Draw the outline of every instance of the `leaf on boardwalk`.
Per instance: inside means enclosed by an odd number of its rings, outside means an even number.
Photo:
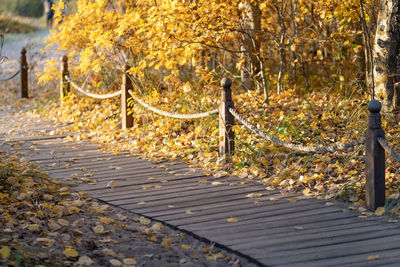
[[[194,212],[190,210],[186,210],[186,214],[194,214]]]
[[[380,256],[378,255],[371,255],[367,257],[367,260],[375,260],[380,258]]]
[[[385,213],[385,207],[378,207],[375,211],[375,215],[378,216],[383,216]]]
[[[181,244],[181,248],[187,250],[193,249],[192,248],[192,247],[188,245],[184,244]]]
[[[210,261],[212,260],[215,261],[219,259],[220,258],[224,258],[224,255],[221,253],[216,253],[218,254],[214,254],[207,256],[207,257],[206,259]]]
[[[232,222],[237,222],[240,221],[236,218],[229,218],[228,217],[227,222],[234,223]]]
[[[116,182],[114,181],[109,181],[106,185],[107,188],[115,188],[116,186]]]
[[[251,194],[247,194],[246,197],[251,198],[257,198],[262,196],[264,194],[260,193],[249,193]]]

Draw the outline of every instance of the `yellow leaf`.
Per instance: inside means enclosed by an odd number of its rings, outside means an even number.
[[[192,249],[192,247],[188,245],[182,244],[181,247],[182,248],[186,250]]]
[[[297,200],[292,198],[288,198],[287,201],[293,203],[297,202]]]
[[[225,256],[221,253],[216,253],[218,254],[215,254],[207,256],[207,258],[205,259],[209,260],[213,260],[215,261],[220,258],[222,258]]]
[[[263,196],[262,195],[262,193],[249,193],[251,194],[247,194],[246,197],[251,198],[255,198]]]
[[[4,260],[10,256],[10,248],[8,246],[4,246],[0,249],[0,253],[3,260]]]
[[[377,255],[371,255],[367,257],[367,260],[375,260],[379,258],[381,256]]]
[[[72,257],[73,258],[78,257],[79,253],[73,248],[69,247],[67,247],[63,252],[64,255],[68,257]]]
[[[375,215],[378,216],[383,216],[385,212],[385,208],[383,207],[378,207],[375,211]]]
[[[158,241],[157,237],[153,236],[152,236],[148,239],[153,242],[157,242]]]
[[[240,221],[236,218],[228,218],[227,221],[230,222],[237,222]]]
[[[34,232],[39,231],[40,226],[37,224],[32,224],[27,227],[28,229],[29,230]]]
[[[116,183],[113,181],[111,181],[107,183],[106,187],[111,188],[115,188],[116,187]]]
[[[199,180],[199,183],[206,183],[209,181],[206,179],[203,179]]]
[[[95,232],[97,234],[102,234],[104,233],[104,229],[103,225],[100,224],[96,226],[92,229],[94,233]]]
[[[153,187],[154,186],[149,184],[147,185],[143,185],[141,186],[143,190],[149,189]]]
[[[186,210],[186,214],[195,214],[190,210]]]
[[[104,224],[110,224],[114,222],[114,219],[106,217],[100,217],[100,222]]]

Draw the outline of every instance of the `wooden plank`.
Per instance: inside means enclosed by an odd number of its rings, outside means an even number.
[[[264,262],[269,262],[270,265],[292,264],[296,266],[299,263],[325,259],[330,259],[366,253],[376,254],[382,251],[400,248],[400,235],[396,234],[397,235],[386,236],[378,238],[370,239],[327,246],[307,248],[290,251],[269,253],[266,248],[261,249],[257,249],[249,247],[241,250],[244,253]],[[235,245],[231,247],[235,250]]]
[[[193,227],[198,227],[203,228],[212,226],[213,228],[217,226],[224,227],[233,227],[238,223],[232,224],[227,221],[228,218],[233,217],[239,219],[239,222],[245,223],[246,221],[250,221],[254,219],[258,219],[262,218],[266,220],[266,221],[275,219],[276,220],[291,220],[296,222],[296,219],[312,214],[312,215],[335,212],[339,212],[339,209],[332,208],[318,209],[317,206],[308,205],[306,206],[291,207],[283,210],[279,210],[275,209],[263,211],[259,211],[256,213],[244,214],[243,216],[238,213],[223,214],[223,216],[219,215],[209,216],[203,219],[195,218],[190,217],[185,219],[164,218],[162,219],[174,225],[180,226],[189,225],[193,230]]]
[[[355,221],[356,216],[350,217],[346,216],[340,217],[338,216],[334,218],[331,216],[322,216],[308,221],[301,224],[304,229],[300,231],[293,227],[293,225],[287,224],[274,226],[270,224],[262,224],[262,225],[251,223],[249,225],[238,227],[231,227],[221,233],[216,233],[214,237],[222,240],[228,245],[232,245],[234,240],[240,239],[243,242],[257,242],[257,240],[265,240],[268,235],[268,241],[272,239],[284,239],[289,237],[302,236],[308,237],[309,235],[313,235],[317,233],[326,233],[338,231],[346,229],[356,229],[365,227],[378,225],[382,227],[380,222],[374,221]]]

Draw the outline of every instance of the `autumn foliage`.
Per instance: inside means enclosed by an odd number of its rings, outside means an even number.
[[[71,63],[70,69],[72,78],[88,85],[89,90],[102,93],[118,90],[124,65],[131,66],[128,72],[134,85],[135,96],[161,109],[181,113],[195,113],[217,108],[221,78],[228,76],[232,78],[235,107],[254,124],[282,140],[309,145],[327,145],[352,141],[363,137],[366,125],[366,103],[369,96],[369,58],[362,28],[359,1],[292,0],[238,1],[197,1],[167,0],[163,1],[103,0],[90,1],[78,0],[76,13],[65,16],[61,13],[62,5],[57,7],[58,27],[51,33],[50,43],[69,55]],[[218,160],[218,118],[214,116],[195,121],[169,119],[152,114],[132,100],[130,104],[135,123],[127,133],[119,129],[119,99],[100,101],[70,94],[61,105],[54,104],[47,115],[60,121],[73,122],[72,130],[82,132],[75,139],[87,138],[103,144],[105,148],[114,151],[122,149],[143,153],[154,161],[182,159],[196,166],[218,171],[217,177],[232,173],[242,178],[261,179],[266,185],[301,189],[306,194],[323,193],[327,198],[340,196],[357,202],[364,193],[364,158],[361,146],[351,152],[347,151],[324,155],[303,154],[278,147],[250,133],[240,125],[234,127],[236,134],[236,153],[232,156],[232,167],[225,170]],[[58,62],[48,62],[48,70],[39,78],[43,83],[58,79]],[[366,22],[374,28],[374,15],[372,1],[364,1]],[[387,170],[390,184],[396,183],[396,165],[390,165]]]

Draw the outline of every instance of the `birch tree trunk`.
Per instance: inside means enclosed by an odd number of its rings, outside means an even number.
[[[244,29],[243,37],[242,50],[247,51],[242,54],[242,58],[245,60],[241,71],[242,86],[248,90],[254,89],[254,78],[261,71],[260,64],[260,42],[258,36],[261,30],[261,12],[258,1],[253,1],[247,0],[243,6],[245,10],[243,14],[243,31]]]
[[[381,0],[380,3],[377,22],[377,26],[375,35],[373,56],[375,65],[374,70],[376,94],[379,98],[383,100],[383,112],[390,112],[399,107],[400,103],[394,98],[395,92],[395,88],[394,84],[399,81],[399,69],[397,65],[398,57],[400,49],[400,0]]]

